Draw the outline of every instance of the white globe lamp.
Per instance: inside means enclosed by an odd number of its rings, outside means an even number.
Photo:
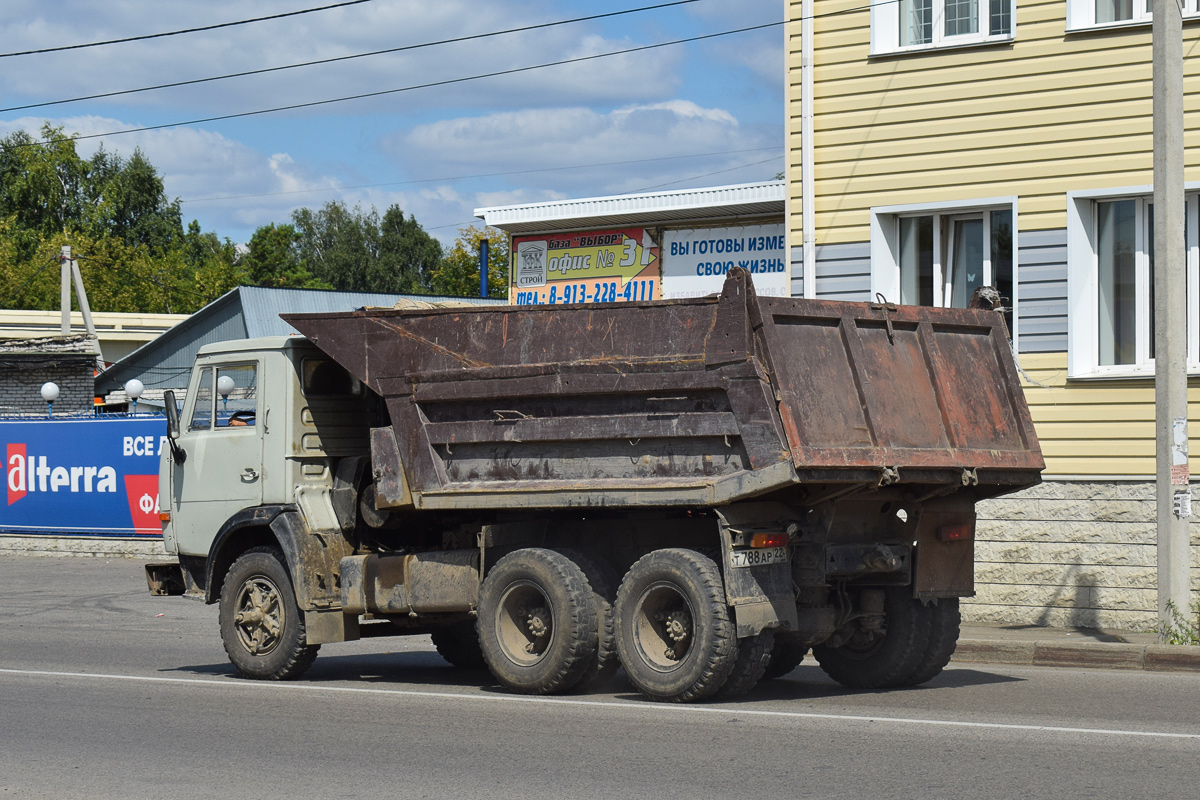
[[[52,416],[52,403],[59,397],[60,391],[59,386],[53,382],[45,382],[40,389],[40,394],[43,400],[47,403],[48,409],[48,416]]]
[[[132,401],[133,409],[133,413],[136,414],[137,402],[144,392],[145,388],[143,383],[139,380],[135,378],[125,382],[124,388],[126,393]]]

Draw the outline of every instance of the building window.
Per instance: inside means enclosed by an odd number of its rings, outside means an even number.
[[[1067,0],[1067,32],[1107,27],[1123,27],[1133,25],[1142,25],[1150,23],[1152,17],[1150,0]],[[1185,18],[1200,16],[1200,6],[1196,0],[1187,0],[1183,4],[1183,14]]]
[[[1095,192],[1068,194],[1068,372],[1071,378],[1153,374],[1155,325],[1154,314],[1154,209],[1149,187],[1140,187],[1137,196],[1108,196]],[[1188,369],[1197,370],[1200,351],[1196,320],[1198,308],[1197,277],[1200,255],[1197,251],[1197,194],[1187,194],[1185,209],[1185,247],[1188,293]]]
[[[1013,39],[1012,0],[899,0],[892,3],[876,3],[871,5],[872,23],[872,54],[900,52],[908,50],[956,46]]]
[[[1005,300],[1009,329],[1013,332],[1015,320],[1011,310],[1015,305],[1014,263],[1015,241],[1015,198],[977,204],[955,204],[947,206],[892,207],[872,209],[872,293],[878,292],[890,301],[907,304],[965,308],[973,292],[982,286],[995,286]]]

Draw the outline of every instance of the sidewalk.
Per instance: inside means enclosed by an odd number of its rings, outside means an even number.
[[[957,648],[952,658],[952,663],[991,663],[1042,666],[1060,666],[1200,672],[1200,646],[1159,645],[1156,633],[1110,632],[1092,629],[963,624]]]

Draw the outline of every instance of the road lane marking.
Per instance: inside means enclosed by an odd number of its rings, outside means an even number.
[[[23,675],[41,677],[160,683],[277,691],[321,692],[510,703],[522,703],[651,711],[658,713],[713,714],[728,716],[878,723],[1009,731],[1060,733],[1194,740],[1200,740],[1200,733],[1188,733],[989,722],[790,711],[755,710],[724,706],[679,705],[646,702],[604,701],[557,697],[474,694],[370,687],[328,686],[313,684],[128,675],[0,668],[0,674]]]

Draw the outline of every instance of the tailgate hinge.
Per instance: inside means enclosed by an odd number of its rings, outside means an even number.
[[[884,316],[889,343],[894,345],[895,339],[890,313],[898,310],[896,305],[888,302],[881,292],[876,292],[876,298],[879,302],[871,305],[871,309],[882,311]]]

